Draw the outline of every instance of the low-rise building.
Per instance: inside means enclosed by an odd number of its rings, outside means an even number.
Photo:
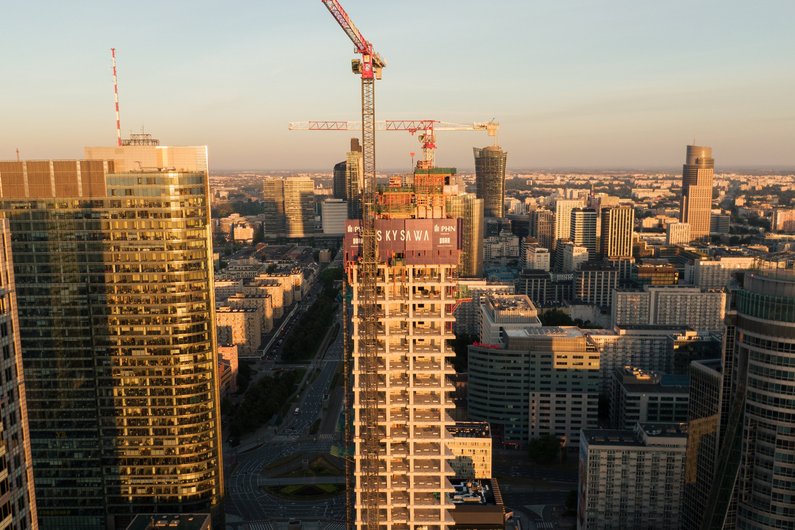
[[[456,422],[454,426],[449,426],[448,431],[453,435],[448,444],[448,449],[453,453],[453,459],[449,460],[451,466],[455,472],[455,477],[462,479],[486,479],[492,477],[492,440],[490,427],[488,422]]]
[[[611,426],[618,429],[631,429],[637,423],[660,423],[683,422],[687,420],[689,399],[689,377],[685,375],[662,374],[658,372],[644,370],[631,366],[625,366],[614,371],[609,407],[609,414]]]
[[[454,508],[451,512],[453,523],[450,530],[505,530],[505,509],[497,479],[491,479],[472,480],[450,479],[453,487],[453,492],[448,494]]]

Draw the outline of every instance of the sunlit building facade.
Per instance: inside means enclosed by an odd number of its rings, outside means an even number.
[[[696,239],[709,237],[712,205],[712,193],[714,173],[714,161],[711,147],[688,145],[687,149],[686,162],[683,167],[682,194],[680,209],[680,221],[690,225],[690,237]]]
[[[210,512],[219,517],[223,491],[221,463],[217,349],[214,328],[214,303],[206,148],[137,147],[86,149],[87,156],[108,156],[111,160],[72,160],[0,162],[0,207],[10,223],[19,306],[19,316],[39,517],[43,528],[84,530],[122,528],[138,512]],[[130,158],[152,162],[132,165]]]

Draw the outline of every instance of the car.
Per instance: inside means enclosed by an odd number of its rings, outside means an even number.
[[[299,415],[300,413],[300,408],[296,407],[294,411],[294,415]]]

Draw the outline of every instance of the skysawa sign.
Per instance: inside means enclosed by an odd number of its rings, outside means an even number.
[[[380,219],[376,221],[375,236],[378,246],[378,254],[382,260],[399,254],[409,260],[422,260],[430,263],[439,259],[446,262],[456,256],[460,248],[458,219]],[[344,246],[346,254],[351,258],[357,257],[361,246],[361,229],[359,220],[347,220]]]

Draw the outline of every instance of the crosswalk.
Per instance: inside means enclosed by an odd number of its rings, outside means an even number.
[[[249,530],[272,530],[274,529],[273,525],[267,522],[250,522],[249,525]]]

